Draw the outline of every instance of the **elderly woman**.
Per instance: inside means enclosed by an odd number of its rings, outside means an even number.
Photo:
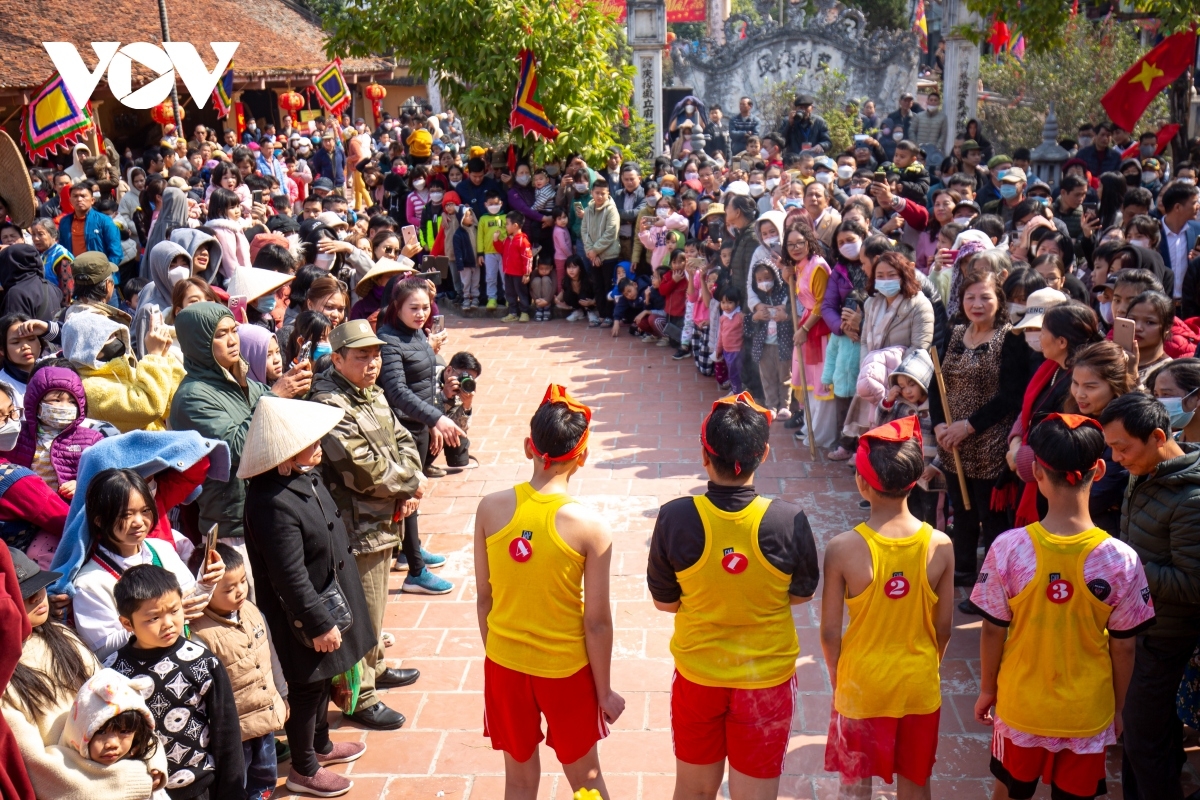
[[[363,742],[330,741],[327,717],[332,679],[352,669],[375,643],[357,564],[350,554],[345,524],[317,469],[322,459],[320,441],[343,417],[342,409],[304,401],[267,397],[257,404],[246,438],[246,451],[238,470],[238,478],[249,481],[246,494],[246,550],[257,588],[257,603],[267,623],[287,685],[290,715],[285,725],[292,756],[288,790],[327,797],[345,793],[353,783],[321,765],[354,761],[367,749]]]
[[[932,304],[921,291],[914,264],[898,252],[886,252],[881,255],[868,275],[866,283],[867,294],[861,330],[859,377],[860,389],[852,399],[842,431],[844,439],[855,439],[873,426],[875,409],[882,398],[867,396],[861,388],[866,364],[884,350],[894,347],[903,351],[896,362],[911,350],[928,350],[933,341],[934,317]]]
[[[956,585],[969,586],[975,583],[977,564],[977,546],[982,536],[985,552],[995,538],[1007,528],[1007,515],[991,510],[993,489],[1005,470],[1006,436],[1020,408],[1020,397],[1028,378],[1028,349],[1021,337],[1011,335],[1006,299],[996,271],[974,267],[964,278],[959,303],[967,322],[953,327],[942,365],[951,418],[946,420],[939,388],[933,381],[929,388],[929,410],[954,510],[954,524],[951,534],[955,548]],[[956,468],[953,451],[956,446],[963,467],[971,509],[966,510],[959,483],[951,472]]]

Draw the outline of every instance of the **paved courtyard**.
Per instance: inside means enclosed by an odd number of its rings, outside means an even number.
[[[674,765],[669,724],[671,616],[654,610],[644,582],[648,545],[658,505],[678,496],[702,492],[705,485],[699,461],[698,426],[719,392],[713,380],[699,376],[690,360],[672,362],[670,348],[650,347],[635,339],[560,321],[507,326],[497,321],[446,318],[452,334],[445,355],[470,349],[484,366],[469,438],[481,467],[435,481],[421,508],[423,541],[428,549],[449,556],[440,574],[457,584],[453,593],[437,598],[400,593],[401,575],[394,574],[385,626],[397,639],[388,652],[392,665],[419,668],[423,676],[414,686],[384,693],[385,700],[409,719],[399,732],[368,732],[329,712],[335,738],[366,741],[369,751],[354,764],[337,767],[356,782],[349,798],[500,800],[503,796],[503,759],[482,735],[483,648],[477,626],[471,544],[475,508],[481,495],[527,480],[532,470],[520,447],[530,418],[549,381],[561,383],[594,410],[589,463],[572,481],[573,494],[608,519],[613,531],[612,594],[615,635],[613,685],[627,700],[626,710],[599,750],[613,800],[670,800]],[[942,667],[943,707],[933,797],[961,800],[990,797],[989,730],[973,722],[972,708],[977,693],[979,620],[956,614],[954,634]],[[807,512],[820,545],[865,518],[849,467],[819,459],[816,463],[778,422],[773,429],[771,458],[756,474],[758,492],[797,503]],[[831,691],[819,645],[819,600],[794,609],[801,650],[798,671],[802,702],[796,714],[779,798],[836,798],[838,779],[822,770]],[[542,798],[570,798],[571,793],[552,751],[542,744]],[[1119,754],[1110,753],[1110,773],[1119,773]],[[895,796],[877,781],[875,796]],[[1110,797],[1120,797],[1119,784],[1110,780]]]

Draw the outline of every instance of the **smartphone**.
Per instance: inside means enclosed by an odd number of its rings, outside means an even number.
[[[156,330],[163,325],[163,317],[160,308],[157,304],[150,304],[148,308],[150,315],[150,330]]]
[[[886,172],[882,171],[876,171],[872,177],[872,182],[876,183],[880,183],[887,184],[887,177]]]
[[[402,228],[402,235],[405,246],[410,247],[415,245],[419,245],[419,243],[415,227],[411,225],[407,225]]]
[[[217,543],[218,526],[214,524],[209,530],[206,536],[204,555],[197,573],[197,579],[202,578],[205,571],[209,563],[210,553],[214,550]]]
[[[865,141],[870,137],[866,134],[855,134],[853,138],[855,142],[863,142]]]
[[[262,204],[264,199],[264,191],[260,190],[254,190],[252,193],[252,202],[256,204]]]
[[[311,360],[312,346],[312,342],[305,342],[301,347],[296,357],[292,362],[291,367],[293,368],[304,362]]]
[[[239,324],[247,324],[248,321],[246,311],[248,300],[246,296],[237,295],[239,296],[231,296],[229,302],[229,309],[231,314]]]
[[[435,335],[444,331],[445,330],[444,319],[444,315],[433,315],[432,320],[431,333]]]
[[[1081,205],[1085,214],[1089,213],[1093,214],[1097,212],[1098,206],[1098,202],[1085,202]]]
[[[1135,352],[1135,322],[1129,319],[1118,317],[1114,319],[1113,340],[1128,352],[1131,353]]]

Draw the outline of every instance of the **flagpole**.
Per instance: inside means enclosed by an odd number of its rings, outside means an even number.
[[[173,80],[171,88],[172,103],[175,122],[176,137],[180,137],[184,136],[181,117],[181,112],[177,89],[177,84]],[[171,41],[169,31],[167,12],[165,0],[158,0],[158,6],[162,38],[163,43]]]

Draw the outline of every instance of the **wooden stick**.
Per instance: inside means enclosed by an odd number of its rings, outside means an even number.
[[[793,279],[789,282],[790,310],[793,326],[793,346],[796,350],[799,362],[802,402],[804,408],[808,442],[810,454],[815,461],[817,457],[817,450],[815,442],[815,433],[807,385],[806,369],[803,351],[803,346],[796,346],[794,342],[794,334],[799,328],[799,324],[796,306],[797,302],[798,276],[793,268]],[[791,386],[791,392],[794,398],[795,392],[795,385]]]
[[[945,418],[948,426],[953,422],[939,357],[935,346],[931,346],[929,350],[933,364],[935,375],[940,393]],[[952,451],[965,510],[970,511],[971,507],[965,476],[958,447],[954,446]]]

